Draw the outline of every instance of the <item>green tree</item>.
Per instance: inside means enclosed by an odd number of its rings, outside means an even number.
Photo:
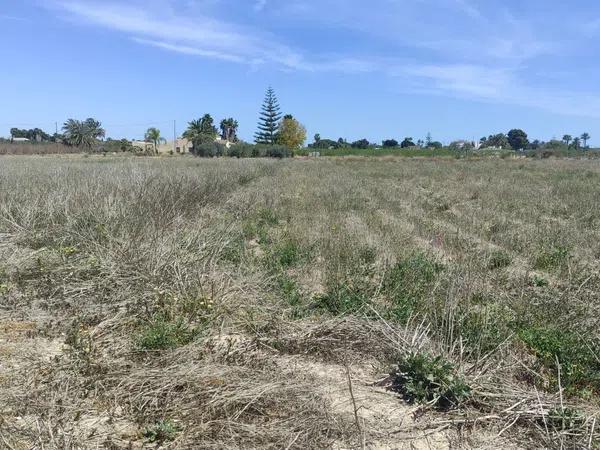
[[[151,127],[146,131],[145,136],[145,141],[150,142],[153,144],[155,154],[158,154],[158,145],[161,143],[166,143],[166,141],[160,134],[160,130],[154,127]]]
[[[430,147],[430,146],[432,142],[432,137],[430,132],[428,132],[426,137],[425,142],[426,147]]]
[[[105,130],[101,127],[101,123],[94,119],[90,118],[84,121],[81,121],[73,119],[68,119],[64,124],[62,128],[64,135],[65,142],[69,145],[78,147],[86,150],[90,150],[98,140],[103,138],[105,135]]]
[[[581,140],[579,137],[575,137],[571,145],[572,148],[579,149],[581,146]]]
[[[210,114],[205,114],[202,118],[189,122],[187,130],[184,132],[183,137],[193,142],[194,146],[214,141],[217,135],[217,129],[214,125],[214,120]]]
[[[239,125],[237,121],[232,118],[224,119],[220,122],[221,139],[231,142],[237,142],[237,130]]]
[[[317,144],[321,141],[321,137],[319,133],[318,133],[314,135],[314,143]]]
[[[574,139],[573,138],[571,135],[565,134],[562,139],[567,146],[569,146],[570,142]]]
[[[583,147],[586,148],[587,148],[587,141],[592,137],[586,132],[582,134],[580,138],[583,142]]]
[[[281,118],[280,107],[277,98],[273,89],[269,87],[266,94],[264,102],[261,109],[258,126],[258,130],[255,134],[255,142],[258,144],[274,145],[277,141],[277,134]]]
[[[369,141],[365,138],[363,138],[352,143],[351,146],[352,148],[367,149],[370,145]]]
[[[382,142],[383,147],[390,148],[397,147],[399,143],[398,142],[397,140],[393,139],[387,139]]]
[[[528,147],[529,143],[527,134],[523,130],[519,129],[513,129],[508,132],[507,138],[509,145],[515,150],[525,149]]]
[[[280,122],[277,134],[278,138],[278,143],[284,145],[290,149],[296,149],[302,147],[302,146],[306,140],[306,130],[304,126],[291,115],[286,115]]]
[[[487,147],[494,147],[502,149],[511,147],[510,146],[510,145],[506,136],[506,135],[505,135],[501,133],[498,134],[489,136],[486,141],[484,146]]]
[[[412,137],[407,137],[402,141],[401,145],[400,143],[401,148],[405,148],[414,147],[415,145],[415,144]]]

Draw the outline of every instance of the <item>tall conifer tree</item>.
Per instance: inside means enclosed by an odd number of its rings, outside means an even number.
[[[269,87],[261,110],[258,126],[258,130],[255,135],[255,142],[258,144],[274,145],[277,141],[277,135],[279,122],[282,116],[279,104],[274,91],[271,87]]]

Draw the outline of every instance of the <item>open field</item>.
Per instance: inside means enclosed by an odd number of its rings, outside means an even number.
[[[0,449],[245,448],[299,449],[600,448],[600,161],[533,160],[326,159],[300,160],[97,157],[13,157],[0,157]]]

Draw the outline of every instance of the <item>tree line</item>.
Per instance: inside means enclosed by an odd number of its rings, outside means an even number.
[[[31,141],[44,142],[58,142],[90,151],[96,146],[105,151],[134,151],[138,149],[125,139],[117,140],[110,139],[104,140],[106,132],[99,121],[93,118],[82,120],[68,119],[62,126],[62,134],[57,133],[50,135],[39,128],[27,129],[11,128],[11,138],[25,138]],[[268,87],[260,110],[257,130],[254,136],[254,144],[261,146],[282,146],[291,151],[303,147],[306,140],[306,128],[290,114],[282,114],[278,99],[273,88]],[[454,149],[492,148],[510,150],[523,150],[554,149],[565,146],[569,149],[586,149],[591,136],[586,132],[577,137],[567,134],[563,136],[562,141],[552,140],[546,142],[538,140],[530,141],[526,132],[521,129],[512,129],[506,134],[500,133],[481,138],[478,142],[470,141],[454,141],[447,147]],[[238,137],[239,122],[231,117],[222,119],[217,127],[211,114],[204,114],[201,118],[190,121],[182,137],[192,142],[194,153],[200,156],[207,155],[223,154],[223,150],[217,146],[242,143]],[[415,148],[438,149],[443,147],[442,143],[433,139],[429,132],[424,140],[407,137],[400,141],[393,138],[384,139],[380,145],[372,142],[365,138],[350,142],[341,137],[336,140],[322,138],[320,134],[315,134],[313,141],[307,146],[312,149],[375,148]],[[144,140],[151,145],[154,153],[158,155],[158,147],[166,141],[157,127],[149,127],[144,135]],[[250,150],[241,153],[270,153]]]

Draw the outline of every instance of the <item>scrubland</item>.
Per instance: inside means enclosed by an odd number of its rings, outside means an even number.
[[[298,160],[99,157],[0,157],[0,449],[232,448],[314,449],[491,448],[599,448],[600,432],[600,161],[553,160],[355,158]]]

